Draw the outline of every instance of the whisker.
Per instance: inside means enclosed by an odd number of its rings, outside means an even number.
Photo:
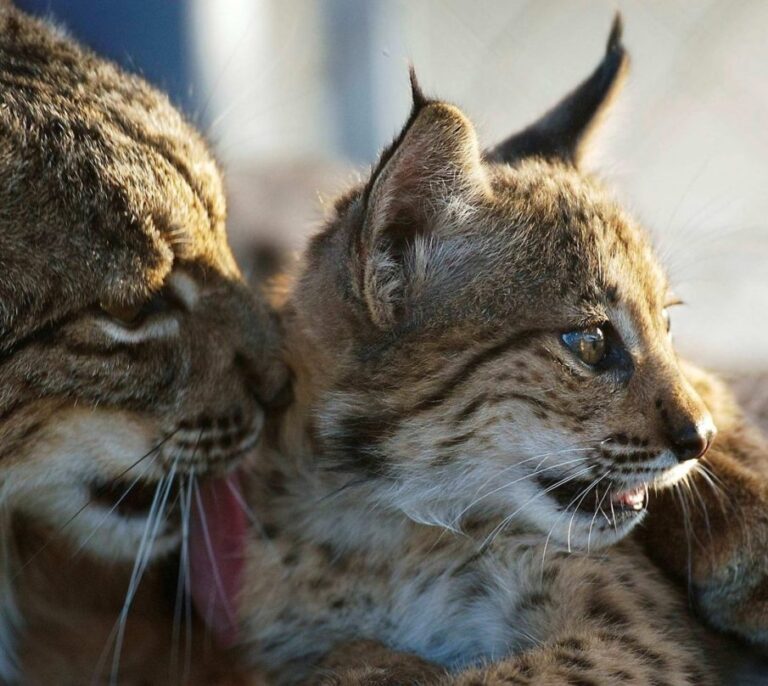
[[[148,539],[154,516],[160,501],[160,494],[165,481],[165,475],[158,481],[139,545],[133,567],[123,607],[120,612],[116,621],[107,639],[107,642],[97,663],[95,672],[93,676],[93,684],[97,683],[102,672],[109,653],[113,645],[121,621],[124,613],[126,605],[129,605],[132,598],[131,594],[136,576],[143,560],[143,551]]]
[[[213,547],[212,542],[208,528],[203,504],[198,485],[194,483],[194,494],[196,505],[199,509],[201,526],[205,547],[213,572],[215,589],[219,594],[220,599],[226,604],[227,597],[221,577],[217,559],[213,551]],[[209,611],[213,611],[213,599],[212,597]]]
[[[587,545],[587,552],[590,553],[591,535],[598,514],[602,514],[605,518],[605,514],[602,508],[602,505],[609,492],[607,488],[597,505],[589,527]]]
[[[612,499],[608,502],[610,503],[611,515],[611,520],[614,531],[617,527],[616,517],[615,510],[613,501]]]
[[[572,504],[581,496],[581,500],[577,504],[569,524],[568,535],[568,552],[571,553],[570,542],[570,535],[572,522],[578,508],[583,500],[591,489],[598,485],[600,481],[607,477],[612,472],[608,472],[579,492],[557,517],[550,528],[544,543],[542,554],[542,560],[540,572],[541,578],[543,578],[546,560],[546,553],[554,530],[561,518],[565,515]]]
[[[696,499],[698,503],[704,519],[704,523],[706,528],[710,543],[712,543],[712,529],[707,506],[698,488],[698,486],[694,478],[686,479],[686,484],[690,492]]]
[[[720,488],[715,481],[707,465],[703,461],[699,461],[696,466],[698,475],[708,484],[713,493],[718,499],[719,502],[723,494]],[[725,514],[724,509],[721,513]]]
[[[495,539],[514,517],[532,502],[561,486],[577,478],[583,474],[592,470],[591,466],[578,471],[573,474],[566,477],[539,492],[530,498],[522,505],[507,516],[495,527],[480,546],[480,553],[484,552],[492,543]]]
[[[718,503],[721,514],[725,517],[729,515],[725,508],[727,506],[731,516],[729,521],[735,520],[739,525],[743,539],[746,545],[750,545],[751,534],[751,530],[745,518],[743,510],[735,501],[733,497],[728,493],[722,481],[703,460],[697,464],[698,469],[697,473],[701,476],[706,484],[710,487]]]
[[[189,476],[186,497],[186,503],[187,505],[186,516],[183,521],[182,539],[185,543],[183,549],[183,562],[185,569],[186,588],[185,599],[186,632],[185,633],[185,650],[184,669],[182,683],[188,683],[191,669],[192,653],[193,611],[192,607],[191,584],[191,572],[189,546],[190,521],[192,504],[192,491],[196,477],[194,473]]]
[[[192,504],[192,490],[195,485],[195,472],[191,470],[185,475],[181,474],[178,498],[180,503],[181,539],[179,558],[179,568],[177,578],[177,588],[174,609],[174,621],[172,631],[172,643],[171,666],[173,674],[177,676],[178,660],[178,650],[181,640],[180,635],[181,631],[182,613],[186,629],[181,683],[187,683],[191,667],[192,631],[193,616],[192,611],[190,556],[189,552],[190,522]],[[192,456],[192,460],[197,455],[203,431],[199,430]],[[175,469],[179,457],[174,462]]]
[[[179,504],[181,523],[181,538],[179,558],[179,566],[176,584],[176,593],[174,603],[174,614],[172,627],[170,665],[171,671],[171,682],[177,682],[179,658],[178,652],[181,641],[181,626],[183,619],[184,596],[188,593],[186,573],[185,561],[187,540],[185,523],[187,518],[187,503],[185,498],[187,481],[183,475],[179,476]]]
[[[120,505],[130,493],[130,492],[138,482],[142,479],[142,475],[138,475],[134,479],[127,487],[123,493],[114,504],[100,520],[89,534],[73,552],[71,557],[73,558],[77,557],[101,527]]]
[[[233,485],[229,478],[225,478],[225,482],[232,495],[235,500],[252,523],[260,525],[255,513],[251,507],[244,500],[238,488]]]
[[[452,523],[455,527],[463,515],[473,508],[481,501],[510,486],[550,470],[560,468],[578,462],[583,462],[585,457],[579,457],[572,460],[568,460],[557,464],[539,468],[538,465],[535,470],[527,474],[505,483],[476,498],[456,515]],[[490,483],[488,479],[485,483]]]
[[[111,646],[114,646],[110,679],[110,684],[116,686],[118,682],[118,670],[127,622],[128,614],[137,591],[142,577],[151,557],[151,550],[163,519],[162,515],[172,488],[175,472],[175,462],[168,475],[162,476],[157,485],[137,553],[123,605],[113,628],[108,638],[105,650],[98,662],[94,680],[100,675]]]
[[[20,673],[20,666],[16,648],[18,630],[21,625],[21,618],[12,585],[13,578],[11,572],[14,562],[12,537],[8,535],[11,525],[11,513],[6,500],[0,500],[0,610],[4,620],[0,625],[0,653],[6,664],[8,677],[17,678]]]
[[[257,516],[255,512],[245,501],[239,489],[227,478],[226,484],[232,495],[235,501],[242,510],[252,525],[258,529],[261,538],[265,540],[270,551],[275,559],[281,559],[274,543],[269,537],[265,536],[264,526]]]
[[[599,441],[588,441],[588,447],[585,447],[583,443],[575,444],[570,447],[554,451],[550,451],[529,457],[509,465],[500,472],[491,476],[479,485],[473,497],[477,497],[484,487],[510,470],[535,460],[541,460],[534,468],[535,472],[548,459],[553,456],[571,452],[588,451],[595,447]]]
[[[693,602],[692,565],[692,538],[690,516],[688,508],[682,491],[676,482],[673,491],[680,504],[687,550],[686,573],[686,578],[689,603]]]
[[[701,476],[710,488],[717,499],[721,512],[725,517],[726,513],[724,500],[732,510],[735,510],[734,502],[728,493],[722,481],[703,460],[697,463],[697,474]]]
[[[157,511],[148,541],[144,549],[140,566],[129,589],[120,618],[120,622],[113,657],[111,683],[117,686],[118,671],[129,611],[144,573],[150,561],[152,548],[160,527],[163,522],[163,516],[169,495],[171,491],[174,479],[176,466],[174,462],[166,479],[167,482]]]
[[[157,537],[160,527],[164,522],[165,509],[174,481],[176,466],[175,460],[166,478],[166,483],[148,540],[141,557],[141,563],[130,585],[120,617],[115,649],[113,656],[111,684],[117,686],[118,671],[129,611],[141,580],[151,558],[152,547]]]
[[[579,508],[584,499],[589,493],[594,488],[611,473],[608,472],[592,482],[583,492],[583,494],[576,505],[575,505],[573,513],[569,522],[567,537],[567,549],[570,554],[571,551],[571,532],[574,519]],[[573,499],[566,507],[564,511],[566,513],[576,498]]]

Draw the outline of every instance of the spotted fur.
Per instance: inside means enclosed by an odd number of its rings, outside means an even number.
[[[413,115],[364,184],[342,197],[323,231],[312,240],[284,311],[287,345],[296,380],[296,402],[272,425],[249,489],[260,527],[254,531],[240,606],[244,651],[282,683],[301,682],[322,655],[336,646],[317,677],[322,683],[407,683],[416,657],[399,663],[386,650],[355,647],[344,675],[345,642],[366,639],[436,664],[423,671],[423,683],[494,684],[708,684],[717,681],[683,591],[663,575],[631,534],[647,519],[645,542],[660,565],[672,571],[688,549],[697,571],[693,589],[711,622],[717,618],[701,580],[706,548],[680,548],[685,510],[665,495],[649,501],[642,490],[666,492],[686,481],[700,487],[709,478],[700,461],[714,434],[713,413],[722,433],[706,458],[712,471],[738,459],[737,445],[758,461],[765,446],[749,435],[723,387],[678,358],[667,330],[667,308],[675,298],[644,230],[619,207],[598,181],[577,168],[583,146],[627,64],[616,23],[603,61],[588,79],[540,121],[490,151],[482,152],[472,125],[458,107],[424,97],[415,82]],[[579,361],[562,336],[597,324],[611,337],[611,363],[599,368]],[[736,591],[754,590],[763,570],[757,567],[745,588],[735,573],[729,578]],[[713,510],[717,495],[699,490],[704,505]],[[711,530],[725,545],[727,531]],[[675,531],[662,546],[656,539]],[[760,641],[759,631],[743,632]]]
[[[131,567],[148,524],[149,497],[176,475],[183,480],[226,472],[252,450],[262,428],[263,407],[280,389],[284,372],[277,357],[277,329],[264,303],[255,301],[244,285],[225,238],[225,208],[219,172],[203,141],[160,92],[75,44],[62,31],[27,16],[4,2],[0,8],[0,493],[0,683],[90,683],[124,599]],[[165,580],[159,571],[145,581],[144,615],[128,628],[128,642],[148,641],[152,622],[158,634],[151,651],[169,650],[174,593],[165,603]],[[125,660],[145,669],[142,683],[168,683],[169,658],[140,651]],[[177,516],[163,523],[146,558],[167,557],[180,543]],[[149,666],[164,671],[150,677]]]

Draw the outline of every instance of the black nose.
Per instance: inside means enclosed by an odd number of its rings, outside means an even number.
[[[701,458],[708,450],[716,434],[716,429],[710,418],[696,422],[688,422],[671,429],[668,437],[674,452],[680,462]]]

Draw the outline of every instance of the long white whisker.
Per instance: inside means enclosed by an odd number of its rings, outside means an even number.
[[[126,607],[130,605],[131,593],[134,583],[136,577],[143,561],[144,549],[148,540],[156,511],[160,501],[160,495],[165,482],[165,476],[162,476],[157,483],[137,552],[127,590],[123,607],[119,613],[118,618],[109,635],[104,649],[97,663],[92,683],[96,684],[99,679],[109,652],[112,647]]]
[[[234,486],[230,480],[226,479],[225,481],[228,488],[236,501],[251,522],[259,526],[260,524],[253,509],[246,503],[238,489]]]
[[[163,515],[173,484],[176,466],[175,461],[165,479],[158,506],[148,519],[153,524],[145,529],[145,534],[148,529],[150,534],[144,537],[134,570],[124,604],[119,617],[115,640],[110,681],[111,686],[117,686],[119,665],[127,622],[128,615],[145,570],[151,558],[152,547],[163,522]]]
[[[687,549],[687,558],[686,573],[687,589],[690,601],[693,601],[692,574],[692,540],[689,513],[682,491],[679,487],[679,484],[674,484],[674,492],[680,504]]]
[[[187,480],[183,474],[179,478],[179,504],[181,524],[181,537],[176,592],[174,603],[174,615],[172,627],[170,665],[172,676],[171,682],[176,682],[179,658],[178,653],[180,642],[181,625],[183,618],[184,597],[188,592],[185,566],[184,561],[187,554],[187,546],[188,542],[186,521],[188,517],[187,501],[185,497]]]
[[[723,482],[704,461],[700,461],[697,466],[698,468],[697,474],[701,475],[705,482],[711,489],[718,503],[720,511],[723,517],[727,517],[729,509],[731,516],[729,522],[735,520],[738,524],[746,545],[750,545],[751,529],[746,522],[743,511],[727,491]]]
[[[226,603],[227,597],[221,577],[217,559],[214,553],[212,542],[208,528],[203,504],[199,489],[196,483],[194,485],[194,495],[197,507],[199,508],[201,525],[205,545],[214,576],[215,587],[222,602]]]
[[[182,560],[185,570],[186,587],[187,591],[185,594],[185,613],[186,619],[185,646],[184,669],[182,682],[186,684],[189,680],[189,674],[191,670],[193,618],[191,588],[191,573],[189,547],[189,542],[190,520],[192,508],[192,491],[196,477],[193,473],[188,479],[186,498],[187,507],[186,516],[183,521],[183,527],[182,538],[187,541],[183,549],[184,554]]]
[[[732,500],[722,485],[722,481],[714,474],[706,463],[700,461],[697,465],[697,472],[704,480],[711,489],[717,500],[722,514],[726,516],[725,501],[733,510],[734,506]]]
[[[703,516],[710,543],[712,542],[712,531],[708,508],[699,490],[698,486],[693,478],[686,481],[692,495],[696,498]]]

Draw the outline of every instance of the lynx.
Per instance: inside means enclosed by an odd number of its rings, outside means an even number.
[[[194,502],[204,503],[205,482],[236,479],[231,472],[250,452],[261,434],[264,410],[284,383],[285,370],[278,357],[277,324],[264,302],[255,300],[242,281],[225,238],[225,208],[219,172],[201,137],[184,121],[163,94],[76,45],[60,31],[3,3],[0,9],[0,449],[0,683],[84,684],[99,676],[126,683],[168,684],[175,600],[162,567],[179,555],[188,563],[188,519]]]
[[[412,77],[413,106],[409,121],[365,182],[339,199],[325,227],[309,244],[301,270],[282,307],[288,360],[295,376],[295,401],[270,423],[245,494],[261,525],[240,541],[240,558],[218,560],[223,580],[240,574],[237,621],[230,623],[248,657],[266,668],[278,683],[301,683],[326,652],[327,683],[588,684],[709,684],[718,681],[681,585],[686,581],[706,622],[764,646],[768,639],[766,443],[746,423],[721,382],[678,358],[670,337],[670,310],[678,302],[645,232],[579,164],[588,141],[628,65],[617,18],[602,63],[581,85],[536,123],[483,153],[471,121],[455,106],[425,97]],[[227,526],[213,509],[209,526]],[[386,648],[413,655],[400,660]],[[350,646],[358,638],[376,643]]]

